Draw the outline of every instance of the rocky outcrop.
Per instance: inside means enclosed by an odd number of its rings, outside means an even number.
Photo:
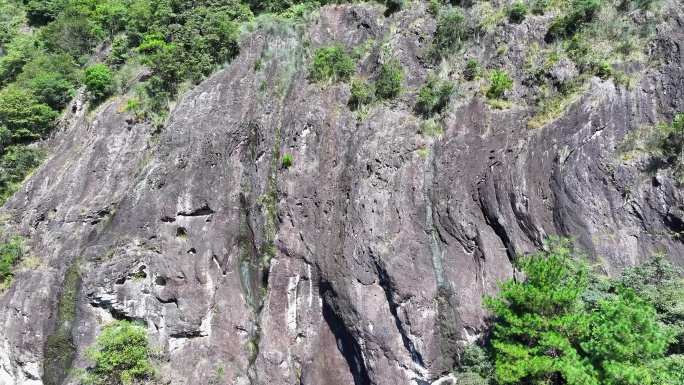
[[[663,24],[655,46],[666,58],[659,68],[641,68],[633,90],[596,78],[562,117],[534,131],[525,126],[534,110],[524,104],[529,90],[517,80],[512,97],[518,103],[506,110],[491,109],[471,89],[452,102],[442,136],[419,134],[419,121],[411,112],[415,91],[433,70],[421,53],[435,27],[420,2],[385,19],[382,8],[357,5],[324,7],[309,24],[260,30],[245,41],[241,54],[227,67],[181,98],[160,134],[118,109],[125,101],[109,101],[90,118],[83,112],[67,130],[56,135],[54,154],[4,207],[42,265],[34,270],[20,270],[9,291],[0,296],[0,383],[69,383],[62,370],[87,366],[83,353],[109,319],[127,319],[145,322],[162,376],[173,384],[449,384],[460,346],[478,338],[487,327],[481,296],[496,291],[496,282],[512,277],[515,254],[536,251],[548,235],[573,236],[584,250],[605,260],[604,269],[611,274],[655,252],[667,252],[681,265],[684,246],[672,233],[684,230],[680,193],[669,169],[644,174],[647,159],[619,160],[613,153],[626,134],[641,125],[658,122],[684,109],[684,24],[680,15]],[[399,57],[406,74],[400,98],[359,113],[348,109],[349,85],[320,86],[307,79],[307,60],[310,49],[338,42],[352,48],[372,37]],[[547,18],[539,17],[517,26],[503,25],[499,34],[483,35],[478,60],[510,70],[513,79],[524,79],[525,46],[534,41],[543,45]],[[379,44],[360,61],[358,76],[373,77],[383,50]],[[496,40],[508,42],[508,55],[497,57]],[[291,154],[294,163],[286,168],[279,162],[282,154]],[[558,69],[557,76],[572,76],[572,68]],[[254,61],[265,58],[263,70],[255,71]],[[67,271],[78,271],[78,279],[67,280]]]

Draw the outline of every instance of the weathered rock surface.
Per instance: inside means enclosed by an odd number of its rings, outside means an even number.
[[[525,126],[533,111],[522,103],[507,110],[492,110],[476,95],[454,101],[441,137],[421,135],[412,109],[413,92],[371,109],[362,119],[348,108],[349,85],[320,86],[307,80],[307,50],[338,42],[353,48],[369,38],[386,41],[406,69],[405,89],[423,84],[430,69],[421,51],[436,26],[418,3],[385,19],[380,8],[359,5],[323,8],[310,25],[269,34],[262,29],[246,41],[240,56],[226,68],[182,97],[159,135],[117,110],[124,101],[107,102],[90,120],[83,114],[55,139],[55,153],[4,207],[42,265],[36,269],[19,271],[9,291],[0,296],[0,384],[65,384],[60,361],[76,369],[88,365],[82,354],[112,317],[145,322],[164,378],[174,384],[447,384],[461,345],[478,337],[486,327],[481,295],[496,291],[496,282],[512,277],[515,254],[537,250],[549,234],[575,237],[583,249],[606,260],[605,269],[611,274],[657,251],[668,253],[682,266],[684,245],[671,234],[684,230],[681,193],[666,168],[653,175],[644,173],[646,158],[623,162],[613,152],[628,132],[644,124],[653,124],[684,108],[684,16],[662,25],[657,47],[664,55],[663,66],[641,71],[635,89],[614,86],[612,82],[593,78],[586,93],[560,118],[535,131]],[[543,17],[516,26],[506,25],[502,34],[510,46],[507,56],[497,56],[493,35],[483,37],[480,60],[509,69],[513,79],[523,79],[524,45],[544,42]],[[75,267],[79,272],[73,317],[59,316],[68,299],[64,276]],[[359,76],[373,76],[381,50],[378,46],[363,59]],[[51,346],[47,339],[61,328],[70,332],[71,342]],[[274,56],[256,73],[253,64],[266,49]],[[46,357],[47,347],[60,347],[67,358]],[[281,166],[279,156],[290,153],[295,161],[289,169]],[[526,100],[526,86],[516,83],[515,100]],[[572,76],[573,68],[558,68],[557,76]]]

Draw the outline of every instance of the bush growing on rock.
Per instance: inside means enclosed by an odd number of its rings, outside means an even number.
[[[146,330],[140,325],[123,321],[118,321],[106,327],[97,340],[93,348],[87,350],[85,355],[94,362],[92,366],[87,368],[81,379],[82,383],[95,385],[116,384],[130,384],[134,382],[152,379],[154,375],[154,370],[150,362],[150,355]]]
[[[436,33],[433,41],[431,45],[428,49],[428,56],[434,60],[438,60],[445,57],[456,49],[461,46],[462,42],[474,35],[472,29],[468,24],[465,16],[458,9],[449,9],[440,13],[438,17]]]
[[[380,99],[390,99],[395,97],[401,92],[403,75],[399,61],[395,60],[381,65],[380,72],[375,80],[375,90],[376,96]]]
[[[32,91],[39,103],[44,104],[56,111],[63,109],[69,103],[75,92],[74,88],[70,81],[62,75],[58,73],[54,73],[44,72],[29,80],[26,83],[27,88]]]
[[[467,62],[467,64],[465,69],[463,73],[464,78],[469,81],[471,81],[475,79],[478,75],[478,63],[476,60],[472,60]]]
[[[113,73],[107,65],[99,63],[85,69],[84,74],[85,75],[84,80],[87,90],[97,99],[103,98],[111,92],[113,83]]]
[[[18,189],[25,178],[39,166],[46,157],[47,153],[45,150],[24,145],[11,145],[3,149],[3,154],[0,158],[0,204],[2,204]],[[0,127],[1,132],[3,127]]]
[[[514,23],[521,23],[525,19],[527,15],[530,11],[529,7],[527,3],[522,1],[516,1],[511,7],[508,12],[509,16],[509,20]]]
[[[351,109],[358,109],[363,105],[372,104],[375,100],[375,88],[374,84],[368,82],[363,79],[353,79],[351,85],[351,96],[349,100],[348,104]]]
[[[427,117],[442,111],[449,101],[455,89],[454,83],[448,80],[442,81],[437,77],[430,74],[427,84],[420,89],[419,94],[416,100],[415,111],[422,116]]]
[[[53,122],[58,115],[58,113],[45,104],[39,103],[34,94],[29,90],[21,88],[16,84],[3,90],[0,96],[0,126],[8,131],[13,141],[22,141],[39,138],[48,132],[52,128]]]
[[[310,76],[315,82],[327,84],[331,84],[348,81],[355,69],[355,64],[349,55],[345,50],[343,46],[338,44],[333,46],[325,47],[317,49],[314,53],[314,58],[309,67]]]
[[[487,92],[487,97],[491,99],[501,98],[506,90],[513,87],[513,83],[510,79],[508,73],[501,71],[495,71],[491,76],[491,84],[489,89]]]
[[[4,291],[9,286],[13,279],[12,270],[21,257],[21,249],[23,240],[20,236],[15,236],[0,244],[0,292]]]
[[[549,33],[552,38],[566,38],[571,36],[581,29],[584,25],[593,21],[599,13],[603,5],[603,0],[573,0],[570,10],[565,16],[559,17],[550,24]]]

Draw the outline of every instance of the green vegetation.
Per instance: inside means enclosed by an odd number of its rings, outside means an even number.
[[[530,11],[530,7],[526,2],[522,1],[516,1],[511,7],[508,12],[509,20],[513,23],[519,24],[524,21],[527,15]]]
[[[684,282],[681,277],[682,271],[659,255],[631,269],[627,269],[617,278],[608,278],[595,272],[595,267],[566,240],[553,239],[549,243],[549,250],[527,257],[519,257],[515,265],[524,273],[524,278],[501,283],[501,293],[485,299],[485,306],[491,310],[496,319],[490,348],[486,354],[481,348],[465,349],[457,375],[468,379],[469,383],[492,384],[655,384],[680,384],[684,378],[681,368]]]
[[[375,101],[375,85],[366,81],[363,79],[353,79],[351,83],[351,96],[348,104],[351,109],[355,110],[359,108],[363,105],[370,104]]]
[[[426,84],[420,89],[414,109],[419,114],[426,118],[441,112],[450,100],[451,96],[456,90],[453,82],[446,80],[442,81],[437,77],[433,75],[430,75]]]
[[[23,238],[15,236],[6,240],[0,244],[0,292],[1,292],[8,288],[13,279],[12,271],[21,258]]]
[[[424,135],[431,136],[441,136],[443,133],[443,123],[432,118],[425,120],[421,121],[419,125],[419,133]]]
[[[459,48],[463,42],[473,36],[474,32],[472,27],[468,24],[468,20],[458,9],[449,7],[443,7],[440,11],[437,17],[437,27],[434,39],[427,51],[428,57],[435,61],[446,57]]]
[[[394,60],[387,63],[382,64],[378,75],[375,80],[375,94],[380,99],[390,99],[396,97],[401,91],[402,87],[403,73],[401,69],[401,65],[398,60]]]
[[[314,53],[314,58],[309,67],[309,72],[312,79],[316,82],[326,84],[332,84],[340,82],[345,82],[349,80],[355,69],[355,64],[349,55],[345,50],[343,46],[338,44],[333,46],[325,47],[317,49]]]
[[[293,161],[293,159],[291,155],[287,154],[282,157],[281,163],[284,168],[288,168],[292,165]]]
[[[124,321],[120,321],[107,326],[97,340],[93,348],[86,351],[85,355],[95,363],[88,368],[81,378],[81,382],[85,384],[130,384],[151,379],[154,375],[154,370],[150,362],[150,353],[146,331],[142,326]]]
[[[661,123],[657,125],[643,127],[629,133],[618,147],[618,154],[625,155],[633,151],[640,151],[649,154],[651,157],[649,171],[654,171],[661,167],[668,166],[673,167],[676,175],[681,179],[684,174],[684,161],[682,158],[684,155],[684,114],[676,114],[671,123]]]
[[[603,0],[573,0],[569,12],[565,15],[558,18],[552,22],[549,28],[549,34],[555,38],[566,38],[571,36],[578,32],[585,25],[595,20],[603,5]]]
[[[489,88],[487,92],[487,98],[492,99],[496,99],[501,98],[506,90],[513,88],[513,83],[510,79],[507,73],[502,71],[494,71],[491,76],[491,83]]]
[[[397,96],[401,93],[402,87],[403,73],[399,61],[395,60],[382,64],[379,72],[372,83],[360,78],[353,79],[351,83],[351,95],[347,105],[353,110],[359,110],[362,106],[371,104],[378,100],[388,100]]]
[[[112,91],[113,73],[106,64],[99,63],[85,69],[84,73],[85,75],[84,82],[88,91],[97,99],[103,98]]]
[[[13,145],[4,148],[4,152],[0,159],[0,204],[3,204],[14,192],[18,190],[24,179],[40,165],[47,154],[46,150],[22,145]],[[0,127],[0,136],[2,132],[2,127]]]
[[[662,133],[662,142],[658,145],[662,149],[662,153],[668,162],[675,163],[679,161],[684,151],[684,114],[677,114],[670,124],[661,123],[658,127]]]

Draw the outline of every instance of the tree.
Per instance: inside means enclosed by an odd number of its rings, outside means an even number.
[[[99,63],[85,69],[85,79],[84,79],[86,87],[93,96],[98,99],[102,98],[111,92],[113,77],[113,73],[106,64]]]
[[[625,269],[617,279],[617,284],[632,289],[638,296],[651,304],[656,310],[658,319],[673,330],[675,341],[669,348],[669,353],[684,354],[684,281],[682,277],[682,269],[677,267],[662,254],[655,254],[651,259],[644,261],[632,268]]]
[[[9,131],[13,140],[20,141],[39,138],[45,134],[52,128],[54,120],[59,114],[48,106],[44,104],[40,104],[33,94],[28,90],[15,86],[4,89],[0,95],[0,121]]]
[[[533,256],[519,259],[516,266],[525,274],[525,278],[520,281],[514,279],[500,285],[502,291],[494,297],[485,298],[485,306],[490,309],[496,318],[492,346],[494,351],[497,379],[503,383],[511,383],[523,380],[542,383],[547,382],[557,383],[563,379],[570,384],[597,384],[592,367],[585,362],[577,351],[578,344],[590,334],[590,320],[587,313],[582,310],[581,296],[589,285],[587,264],[580,264],[581,268],[575,269],[570,259],[571,249],[565,243],[548,252],[542,252]]]
[[[485,299],[485,306],[490,309],[496,318],[492,343],[496,379],[502,383],[605,384],[635,385],[662,383],[677,374],[667,369],[677,367],[679,360],[663,362],[670,339],[670,332],[659,323],[655,310],[648,302],[639,298],[633,290],[617,286],[609,287],[613,295],[604,295],[594,302],[584,300],[583,296],[596,279],[590,264],[565,241],[552,242],[550,251],[520,259],[517,266],[525,276],[522,280],[513,280],[500,284],[501,293]]]
[[[95,363],[87,369],[81,381],[90,384],[130,384],[135,380],[143,380],[153,378],[154,370],[150,363],[148,341],[145,329],[140,325],[124,321],[120,321],[107,326],[97,340],[94,347],[86,351],[85,355]]]
[[[654,370],[651,364],[654,360],[663,358],[669,342],[669,335],[658,325],[655,309],[636,295],[632,289],[619,288],[617,296],[611,300],[602,300],[590,314],[590,319],[592,327],[590,336],[580,344],[582,349],[596,371],[600,384],[615,385],[629,384],[638,385],[659,383],[660,374]]]

